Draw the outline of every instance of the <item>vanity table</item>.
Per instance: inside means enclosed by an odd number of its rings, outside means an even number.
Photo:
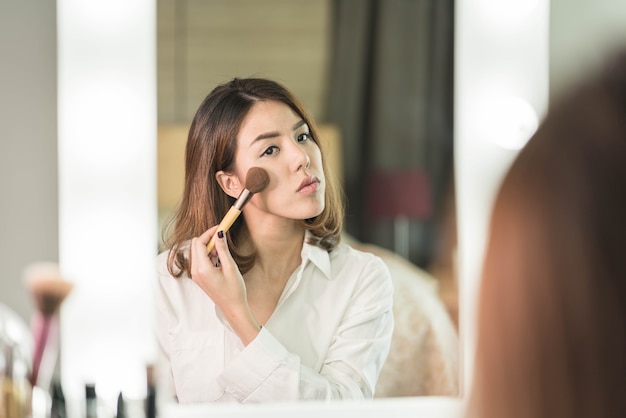
[[[217,418],[290,418],[296,416],[300,418],[345,418],[349,417],[370,418],[378,418],[384,416],[390,418],[458,418],[462,417],[463,403],[460,398],[442,397],[420,397],[418,398],[390,398],[359,402],[345,401],[327,403],[317,402],[306,402],[279,404],[266,404],[250,406],[236,404],[212,405],[177,405],[173,404],[163,405],[160,411],[159,417],[166,418],[201,418],[209,416]]]

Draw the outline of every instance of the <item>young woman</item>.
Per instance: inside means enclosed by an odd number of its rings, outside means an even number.
[[[190,127],[187,145],[184,193],[166,242],[167,249],[158,256],[157,327],[158,339],[174,396],[180,402],[206,402],[219,401],[254,402],[308,399],[371,399],[379,372],[387,355],[393,330],[392,301],[393,290],[389,272],[382,260],[370,254],[359,252],[340,242],[344,212],[340,192],[328,170],[313,123],[295,97],[284,86],[266,79],[235,79],[214,89],[201,104]],[[270,182],[243,207],[242,214],[227,232],[216,227],[245,187],[249,168],[260,167],[268,173]],[[207,255],[207,242],[217,233],[215,248]]]

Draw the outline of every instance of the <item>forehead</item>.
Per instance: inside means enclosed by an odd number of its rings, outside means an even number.
[[[290,132],[296,124],[302,120],[302,117],[292,110],[289,106],[282,102],[276,101],[260,101],[253,104],[241,124],[238,137],[240,141],[253,141],[257,136],[270,133],[281,133]]]

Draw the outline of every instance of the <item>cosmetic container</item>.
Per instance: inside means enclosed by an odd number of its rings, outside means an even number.
[[[98,418],[98,412],[97,397],[96,393],[95,384],[85,384],[85,418]]]
[[[50,418],[67,418],[65,399],[60,382],[56,381],[52,383],[51,392],[51,407]]]
[[[145,418],[156,418],[157,413],[156,408],[157,396],[154,378],[154,366],[151,365],[147,367],[147,394],[145,402]]]
[[[19,418],[26,417],[29,413],[29,409],[27,403],[28,394],[24,385],[25,382],[21,382],[15,379],[14,370],[14,346],[10,344],[6,344],[3,348],[3,354],[2,358],[4,365],[0,378],[1,385],[0,404],[0,417],[7,418]]]
[[[14,418],[30,417],[32,413],[31,401],[32,397],[32,388],[28,378],[31,368],[32,344],[30,330],[24,321],[11,309],[0,302],[0,418]]]

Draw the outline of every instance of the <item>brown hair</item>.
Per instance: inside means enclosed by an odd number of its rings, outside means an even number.
[[[626,54],[622,54],[607,69],[571,91],[551,108],[540,128],[519,154],[505,177],[495,203],[481,286],[475,373],[468,415],[482,418],[605,417],[623,416],[625,409],[625,333],[626,221]]]
[[[285,103],[308,124],[312,137],[324,155],[314,122],[294,95],[284,86],[274,81],[258,78],[236,78],[212,90],[198,108],[190,127],[186,147],[185,176],[183,198],[163,232],[172,231],[164,240],[165,246],[169,249],[168,270],[176,278],[185,273],[189,274],[185,242],[200,235],[210,227],[218,223],[235,201],[223,192],[215,179],[216,173],[221,170],[232,172],[237,144],[237,136],[243,121],[253,104],[259,101],[275,101]],[[326,179],[325,210],[316,217],[302,221],[303,227],[311,232],[311,243],[330,251],[338,244],[343,224],[344,210],[343,197],[336,179],[332,177],[324,158],[323,168]],[[242,273],[249,271],[255,261],[255,253],[244,253],[243,248],[247,233],[244,220],[241,216],[229,230],[229,248]]]

